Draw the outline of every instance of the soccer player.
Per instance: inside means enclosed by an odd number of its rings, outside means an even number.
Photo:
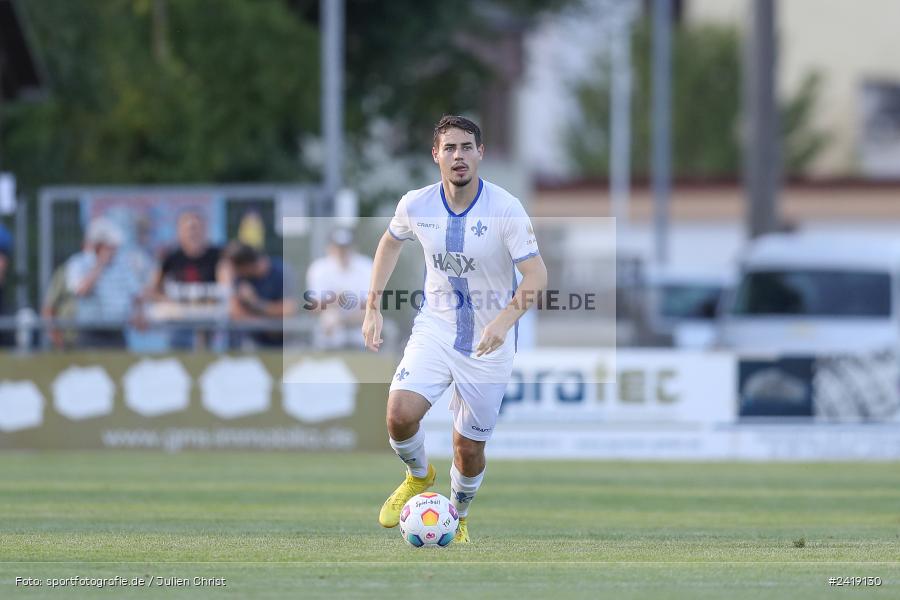
[[[419,421],[452,384],[453,437],[454,457],[450,472],[452,502],[461,517],[455,539],[456,543],[469,543],[467,520],[469,507],[483,479],[485,467],[484,448],[493,430],[511,371],[515,348],[515,333],[509,333],[546,284],[547,276],[530,221],[520,202],[507,191],[478,177],[478,167],[485,154],[479,126],[460,116],[444,116],[434,129],[432,157],[440,169],[441,180],[427,187],[409,192],[400,199],[394,216],[375,253],[370,290],[362,331],[367,348],[377,352],[382,342],[381,295],[397,263],[404,240],[419,240],[425,256],[424,301],[391,384],[387,406],[387,425],[391,446],[409,468],[404,481],[385,502],[378,517],[382,527],[396,527],[405,501],[433,486],[436,472],[427,459]],[[523,276],[517,285],[516,268]]]

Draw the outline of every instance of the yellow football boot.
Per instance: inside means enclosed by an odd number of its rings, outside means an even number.
[[[454,543],[459,544],[466,544],[470,543],[470,540],[467,527],[467,517],[460,517],[458,526],[454,540]]]
[[[423,478],[414,477],[408,470],[404,480],[384,503],[379,514],[379,524],[386,528],[393,528],[399,524],[400,516],[403,507],[409,499],[429,489],[434,484],[436,475],[434,467],[429,463],[427,475]]]

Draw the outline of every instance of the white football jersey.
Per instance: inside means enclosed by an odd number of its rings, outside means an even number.
[[[414,327],[428,327],[431,332],[466,356],[472,354],[480,339],[483,328],[495,318],[511,300],[518,284],[515,264],[539,254],[532,224],[519,200],[500,187],[480,179],[475,199],[464,212],[456,214],[448,206],[441,182],[407,193],[401,198],[389,226],[389,233],[399,240],[418,240],[422,245],[425,261],[424,302]],[[503,347],[495,351],[492,356],[511,355],[515,350],[517,328],[509,334]]]

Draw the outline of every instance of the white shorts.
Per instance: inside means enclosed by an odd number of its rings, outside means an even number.
[[[477,358],[464,355],[450,346],[436,340],[423,331],[414,330],[392,380],[390,390],[407,390],[420,394],[433,406],[452,383],[455,387],[449,410],[454,414],[454,429],[462,436],[477,441],[488,441],[493,431],[512,369],[513,359],[507,353],[497,356],[488,355]]]

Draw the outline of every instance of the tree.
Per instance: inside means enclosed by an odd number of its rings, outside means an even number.
[[[672,167],[674,176],[705,177],[733,176],[741,171],[742,153],[739,134],[741,107],[741,46],[737,30],[727,25],[680,26],[673,33],[672,120]],[[609,82],[610,67],[605,57],[597,60],[597,74],[575,83],[572,89],[580,112],[569,127],[566,138],[567,148],[573,166],[582,175],[606,175],[608,170]],[[788,174],[802,172],[827,144],[827,135],[812,128],[811,119],[820,86],[820,77],[812,72],[795,95],[787,99],[781,110],[785,169]],[[646,176],[650,171],[652,147],[651,31],[648,23],[642,22],[636,29],[632,40],[635,80],[633,93],[632,170],[635,175]]]
[[[540,18],[568,9],[577,9],[583,0],[458,0],[454,2],[423,2],[419,0],[346,0],[345,60],[347,181],[358,184],[363,213],[370,214],[380,203],[394,203],[412,180],[421,180],[424,168],[429,168],[432,127],[444,113],[467,114],[480,119],[483,115],[491,84],[504,75],[498,67],[504,58],[513,63],[516,59],[496,50],[501,43],[522,34]],[[289,0],[295,11],[311,24],[318,25],[319,0]],[[492,144],[494,124],[481,122],[488,146]],[[391,174],[387,182],[383,176],[386,171]]]
[[[5,106],[2,120],[5,162],[26,189],[49,183],[142,183],[199,181],[210,182],[318,179],[317,169],[303,154],[313,146],[303,141],[319,136],[319,62],[318,0],[30,0],[21,4],[50,79],[48,97],[41,104]],[[380,120],[390,123],[395,137],[387,151],[400,157],[430,141],[430,126],[442,113],[478,111],[486,84],[496,73],[489,59],[492,38],[504,27],[523,28],[543,13],[576,3],[580,0],[461,0],[451,3],[410,0],[347,0],[346,53],[346,119],[351,154],[366,142],[371,123]]]
[[[26,188],[53,182],[121,183],[135,182],[283,180],[296,179],[301,172],[299,137],[318,129],[318,38],[316,30],[297,17],[282,0],[248,2],[207,0],[107,0],[101,3],[90,0],[32,0],[22,4],[50,78],[50,95],[43,103],[11,106],[3,119],[6,166],[15,171]]]
[[[431,126],[445,113],[478,113],[482,108],[488,83],[498,75],[493,44],[500,37],[525,31],[543,16],[578,7],[582,0],[460,0],[453,2],[423,2],[419,0],[346,0],[346,82],[347,104],[346,124],[351,136],[364,137],[371,122],[385,120],[392,124],[395,135],[393,150],[400,153],[426,151],[431,142]],[[311,23],[317,23],[319,0],[291,0],[295,10]]]

